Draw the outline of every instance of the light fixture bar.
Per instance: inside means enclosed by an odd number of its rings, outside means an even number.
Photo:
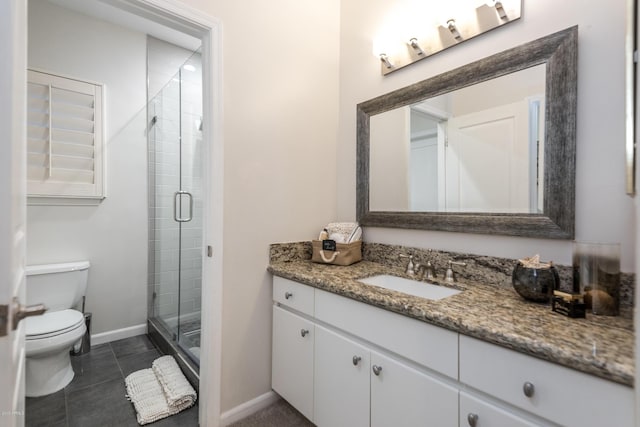
[[[489,2],[488,1],[488,5],[494,7],[499,17],[503,20],[507,20],[508,18],[507,14],[503,5],[501,1],[499,0],[493,0]]]
[[[421,60],[450,47],[469,40],[481,34],[520,19],[522,14],[522,0],[487,0],[475,8],[475,17],[471,19],[458,16],[450,15],[451,19],[436,28],[429,37],[420,36],[420,43],[417,37],[412,38],[405,44],[405,49],[399,49],[391,55],[380,54],[381,68],[381,74],[385,75],[403,68],[408,65]]]
[[[389,60],[386,54],[382,53],[381,55],[380,53],[380,59],[384,67],[390,70],[391,69],[393,69],[393,65]]]
[[[453,19],[449,19],[446,24],[446,25],[448,29],[456,40],[458,41],[462,41],[463,39],[456,26],[455,20]]]
[[[416,55],[424,55],[424,53],[423,49],[419,46],[417,38],[411,38],[408,43],[411,48],[415,51]]]

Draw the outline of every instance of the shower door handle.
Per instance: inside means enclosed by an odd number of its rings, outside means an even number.
[[[193,197],[191,193],[186,191],[181,191],[174,192],[174,220],[177,222],[188,222],[192,220],[193,210]],[[177,207],[178,203],[181,203],[182,195],[188,196],[189,200],[189,211],[187,217],[178,217],[178,211]]]

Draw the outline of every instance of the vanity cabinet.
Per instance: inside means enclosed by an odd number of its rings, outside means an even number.
[[[272,388],[319,427],[362,426],[514,427],[566,426],[595,427],[607,426],[632,427],[634,418],[634,394],[632,388],[599,378],[363,303],[275,276],[274,280]]]

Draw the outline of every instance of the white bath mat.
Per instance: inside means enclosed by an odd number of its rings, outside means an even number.
[[[148,424],[175,414],[193,405],[197,397],[196,393],[184,376],[172,356],[163,356],[152,363],[155,368],[139,370],[127,376],[125,380],[126,388],[129,400],[133,403],[137,413],[137,420],[140,425]],[[161,380],[156,372],[160,372]]]

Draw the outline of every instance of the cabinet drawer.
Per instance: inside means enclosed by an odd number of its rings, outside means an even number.
[[[472,338],[460,336],[460,381],[527,411],[565,426],[612,426],[621,427],[633,425],[634,413],[634,397],[632,388],[586,374]],[[533,389],[529,386],[530,398],[525,395],[525,384],[533,385]]]
[[[534,423],[528,420],[523,419],[515,415],[509,411],[491,404],[480,399],[465,392],[460,392],[459,414],[460,423],[460,427],[539,427],[542,425],[538,422]]]
[[[292,308],[303,313],[313,316],[314,314],[314,288],[310,286],[305,285],[283,278],[274,275],[273,280],[273,300],[281,304]]]
[[[315,312],[316,318],[409,359],[422,365],[457,379],[458,373],[458,334],[430,324],[363,303],[359,302],[324,291],[316,289],[315,300]]]

